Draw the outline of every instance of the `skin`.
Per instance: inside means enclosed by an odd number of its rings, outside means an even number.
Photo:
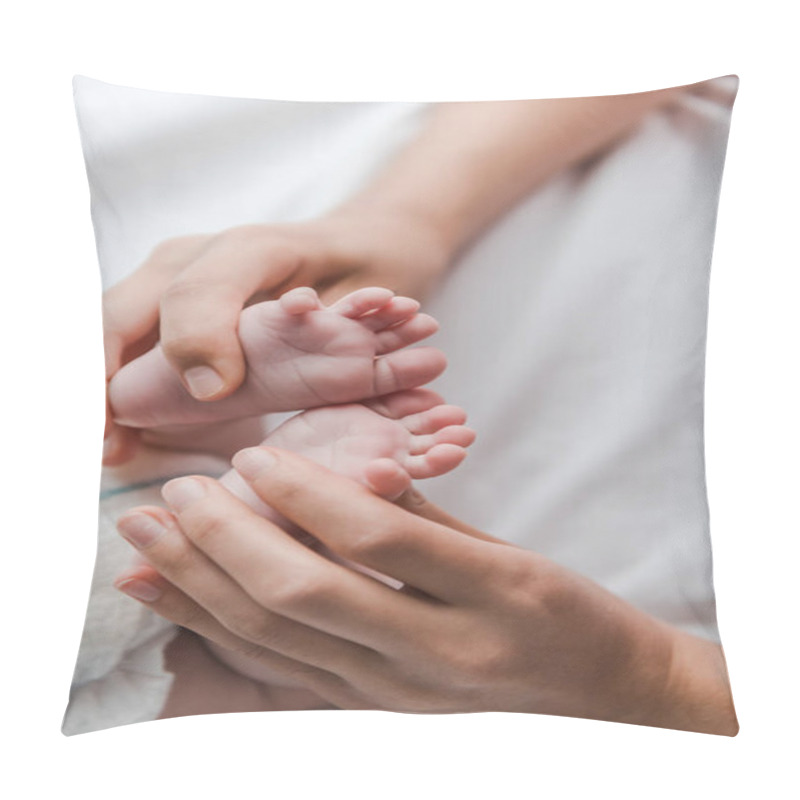
[[[443,404],[442,398],[429,390],[418,389],[398,393],[361,404],[349,404],[308,410],[289,419],[269,435],[263,444],[291,450],[367,486],[382,496],[395,497],[410,487],[412,478],[421,479],[443,474],[455,468],[467,454],[465,449],[474,439],[474,433],[463,425],[466,415],[460,408]],[[234,469],[220,479],[221,484],[262,516],[272,521],[305,544],[321,552],[320,543],[311,539],[305,532],[292,527],[253,493]],[[260,661],[209,643],[210,650],[222,661],[241,673],[274,686],[282,684],[281,676],[268,672]]]
[[[403,349],[433,334],[439,326],[430,316],[417,313],[420,304],[411,298],[395,296],[389,289],[373,287],[359,289],[326,308],[311,287],[301,287],[283,294],[278,300],[261,302],[242,311],[237,331],[247,360],[247,377],[235,393],[214,403],[200,402],[184,389],[159,346],[123,366],[110,381],[108,394],[115,418],[132,427],[149,428],[214,422],[362,400],[427,383],[441,373],[446,363],[443,355],[433,348]]]
[[[111,379],[122,366],[160,342],[165,357],[192,395],[207,403],[234,393],[245,378],[245,361],[236,331],[243,307],[299,286],[315,287],[326,304],[364,286],[382,286],[420,300],[459,256],[491,224],[528,193],[565,168],[602,152],[632,131],[646,113],[672,102],[682,89],[628,95],[581,99],[439,104],[433,108],[423,129],[363,190],[322,218],[301,223],[244,225],[215,234],[180,237],[160,243],[137,271],[103,295],[107,379]],[[105,436],[105,464],[118,465],[133,456],[139,433],[116,424],[109,408]],[[186,375],[199,367],[212,370],[219,382],[204,380],[202,397],[193,391]]]
[[[129,535],[145,517],[159,522],[163,533],[140,547],[150,563],[122,576],[117,585],[162,615],[224,647],[262,661],[324,703],[345,708],[385,708],[411,712],[505,710],[574,715],[734,735],[738,729],[720,647],[679,632],[642,613],[588,581],[531,552],[509,546],[452,518],[409,490],[395,505],[296,456],[276,451],[278,466],[252,477],[251,487],[262,500],[342,557],[396,577],[407,585],[398,592],[303,548],[211,480],[188,478],[202,495],[184,504],[176,494],[187,478],[165,490],[173,513],[151,507],[127,515]],[[519,200],[555,173],[600,153],[633,130],[645,114],[673,101],[680,89],[626,96],[566,101],[444,104],[434,109],[424,130],[359,194],[321,219],[290,225],[247,225],[209,236],[181,237],[160,244],[139,271],[104,295],[107,377],[159,340],[165,355],[190,392],[186,372],[208,366],[220,377],[219,390],[201,399],[212,402],[233,394],[244,378],[244,360],[235,329],[243,307],[298,286],[315,286],[326,303],[362,286],[378,285],[421,298],[473,240]],[[217,662],[197,656],[193,675],[177,643],[176,688],[186,692],[167,713],[198,713],[209,692],[191,692]],[[108,414],[105,463],[122,464],[136,448],[137,433],[116,424]],[[231,683],[243,688],[256,708],[278,702],[231,673]],[[247,456],[236,461],[242,473]]]
[[[415,712],[515,711],[576,716],[731,735],[738,731],[720,647],[681,633],[626,604],[597,585],[534,553],[501,542],[458,522],[411,492],[394,505],[355,483],[297,455],[276,449],[252,448],[238,453],[233,465],[263,502],[320,540],[337,555],[389,575],[406,584],[401,592],[321,557],[261,517],[211,479],[190,477],[168,483],[163,490],[171,511],[151,507],[133,510],[125,517],[129,535],[144,517],[159,524],[138,547],[151,566],[136,568],[118,581],[118,587],[143,599],[142,585],[150,591],[146,602],[154,611],[224,647],[257,659],[333,706]]]

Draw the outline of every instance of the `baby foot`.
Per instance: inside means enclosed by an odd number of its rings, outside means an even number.
[[[374,491],[388,498],[396,497],[409,487],[412,478],[424,478],[444,474],[457,466],[466,455],[465,449],[475,438],[474,432],[464,426],[466,415],[459,407],[444,404],[440,396],[427,389],[415,389],[396,393],[359,404],[345,404],[307,410],[289,419],[270,434],[263,443],[299,453],[335,471],[366,484]],[[261,515],[271,520],[307,546],[333,561],[377,580],[395,589],[401,589],[403,584],[393,578],[341,558],[316,539],[264,504],[237,472],[232,470],[220,479],[221,483]],[[252,679],[275,686],[296,686],[293,680],[272,670],[262,662],[207,641],[206,646],[225,664]]]
[[[466,448],[474,441],[475,433],[465,426],[466,414],[460,407],[445,404],[439,395],[425,388],[399,392],[360,404],[348,404],[308,410],[289,419],[270,434],[263,444],[299,453],[336,472],[366,485],[379,495],[389,498],[395,498],[409,487],[412,479],[422,479],[441,475],[454,469],[466,455]],[[259,513],[272,518],[274,513],[255,494],[234,470],[221,479],[222,483]]]
[[[246,378],[238,390],[228,397],[212,402],[197,401],[185,388],[158,346],[123,367],[109,383],[109,399],[117,422],[133,427],[152,427],[201,423],[358,401],[424,385],[444,370],[445,356],[434,348],[400,349],[430,336],[439,326],[429,315],[418,313],[419,303],[411,298],[394,296],[391,290],[379,288],[359,289],[325,308],[312,288],[301,287],[284,294],[280,299],[256,304],[241,311],[238,333],[247,364]]]

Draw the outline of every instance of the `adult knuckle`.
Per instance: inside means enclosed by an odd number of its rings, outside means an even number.
[[[276,630],[274,615],[264,613],[254,614],[250,608],[244,612],[238,613],[234,611],[225,620],[226,627],[238,637],[260,648],[270,648],[279,643],[279,637]]]
[[[188,537],[201,549],[202,549],[214,540],[224,536],[229,526],[229,520],[216,515],[205,513],[196,515],[183,526],[184,531]]]
[[[218,309],[229,310],[235,308],[238,313],[241,307],[240,289],[234,281],[219,281],[219,277],[204,271],[187,270],[172,281],[165,289],[161,296],[160,309],[163,313],[186,307],[200,311],[204,315],[203,324],[208,325],[207,316],[220,317]]]
[[[209,284],[201,278],[187,277],[180,277],[168,285],[161,296],[161,307],[162,311],[171,307],[196,304],[209,294]]]
[[[484,690],[487,685],[496,683],[508,669],[509,659],[513,656],[512,643],[501,629],[494,629],[483,621],[476,622],[468,618],[452,617],[448,633],[428,640],[427,647],[430,654],[429,660],[450,676],[452,689],[456,691],[467,692]]]
[[[262,225],[254,224],[245,224],[232,227],[225,230],[220,233],[217,238],[217,242],[224,243],[233,244],[250,242],[257,238],[262,239],[269,235],[269,229]]]
[[[344,555],[356,561],[381,561],[397,552],[403,542],[405,531],[404,527],[392,521],[376,521],[353,534],[343,547]]]
[[[580,613],[579,607],[581,602],[582,595],[575,592],[574,584],[559,580],[557,576],[545,573],[538,578],[535,590],[531,594],[528,604],[535,607],[535,612],[542,617],[559,618],[568,618],[576,612]]]
[[[162,347],[167,357],[177,361],[188,361],[200,359],[204,360],[214,352],[214,339],[210,338],[207,334],[199,333],[182,332],[182,333],[165,336],[162,340]]]
[[[270,502],[285,508],[293,508],[299,506],[307,505],[307,486],[302,483],[289,480],[281,481],[272,479],[264,482],[264,488],[268,490],[270,498]]]
[[[270,651],[264,646],[254,641],[251,641],[241,636],[233,629],[229,628],[231,632],[237,635],[237,640],[234,646],[235,651],[246,657],[255,661],[264,661],[268,660]]]
[[[258,225],[240,225],[225,230],[218,234],[211,249],[215,253],[232,253],[243,254],[247,252],[256,244],[264,240],[264,233]]]
[[[490,684],[496,684],[507,671],[511,649],[506,642],[483,638],[467,656],[465,673],[467,680],[471,679],[477,688]]]
[[[270,581],[269,585],[255,591],[258,597],[279,611],[294,612],[327,604],[327,599],[332,595],[332,588],[328,579],[315,570],[308,570],[305,569],[282,575],[279,582]]]
[[[147,260],[146,264],[155,268],[162,268],[173,265],[177,262],[182,262],[186,257],[187,252],[198,244],[198,237],[190,236],[179,236],[163,240],[156,245],[151,251]]]
[[[503,602],[514,608],[526,608],[535,602],[541,588],[541,578],[535,566],[525,553],[518,553],[503,553],[503,558],[495,567],[495,576],[492,583],[502,594]]]
[[[273,226],[253,225],[245,225],[227,230],[220,241],[220,245],[227,250],[233,250],[243,256],[249,255],[261,261],[290,265],[297,265],[302,262],[307,245],[303,245],[297,237],[288,229]]]
[[[152,552],[148,552],[148,558],[159,570],[164,572],[169,577],[178,577],[190,573],[196,565],[194,558],[194,553],[188,545],[164,550],[160,550],[156,553]]]
[[[444,659],[448,666],[449,684],[451,691],[466,696],[483,693],[488,686],[496,685],[501,680],[507,669],[508,648],[488,641],[483,637],[476,637],[467,643],[466,648],[458,651],[450,651]]]
[[[199,606],[193,605],[189,606],[181,605],[171,617],[175,623],[191,630],[201,630],[206,622],[208,617],[207,612]]]

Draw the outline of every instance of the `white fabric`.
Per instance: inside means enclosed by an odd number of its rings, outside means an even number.
[[[638,131],[605,156],[554,179],[505,218],[464,257],[428,305],[443,327],[434,340],[448,355],[449,369],[433,386],[466,409],[479,436],[466,462],[455,472],[421,486],[433,501],[481,529],[538,551],[596,581],[637,606],[688,631],[717,638],[703,463],[702,403],[708,275],[720,177],[736,80],[726,78],[707,83],[672,110],[651,114]],[[215,231],[243,223],[309,219],[331,208],[368,179],[423,123],[428,105],[291,103],[167,94],[118,87],[78,77],[74,90],[92,192],[92,208],[105,287],[132,271],[162,239],[182,234]]]
[[[591,578],[633,604],[692,633],[717,639],[703,452],[703,393],[708,280],[718,195],[735,83],[721,78],[701,97],[688,95],[676,110],[653,114],[629,140],[599,162],[555,180],[509,215],[462,261],[428,309],[442,324],[434,342],[449,356],[448,371],[434,385],[448,400],[466,408],[479,437],[459,471],[424,485],[430,499],[482,529],[534,549]]]
[[[138,505],[161,505],[159,487],[170,478],[191,473],[219,477],[229,465],[219,459],[201,455],[169,454],[141,451],[133,461],[121,468],[103,471],[99,507],[98,548],[87,613],[68,706],[62,728],[67,736],[156,718],[163,706],[172,683],[172,676],[164,670],[163,651],[176,632],[175,626],[154,614],[113,587],[114,578],[134,563],[135,551],[116,532],[116,520],[127,510]]]

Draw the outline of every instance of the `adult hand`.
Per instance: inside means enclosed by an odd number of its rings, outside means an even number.
[[[314,286],[326,303],[365,285],[384,286],[413,297],[422,295],[462,250],[508,209],[555,173],[607,148],[633,128],[646,113],[672,101],[680,89],[630,95],[565,100],[447,103],[435,107],[416,138],[394,156],[366,187],[325,218],[297,224],[240,226],[212,236],[183,237],[162,242],[135,274],[107,292],[105,300],[106,368],[108,379],[131,357],[149,348],[159,337],[166,356],[196,399],[213,401],[231,394],[242,383],[245,367],[236,332],[239,313],[246,303],[302,285]],[[104,455],[107,465],[121,463],[131,455],[135,434],[115,426],[109,414]]]
[[[449,255],[432,228],[400,211],[382,212],[361,209],[357,212],[343,210],[316,221],[281,225],[251,225],[234,228],[212,236],[189,236],[163,241],[137,271],[104,294],[104,317],[107,379],[132,358],[150,349],[157,340],[189,391],[199,400],[217,400],[230,394],[240,385],[246,369],[237,334],[238,316],[244,306],[299,286],[314,286],[327,304],[358,288],[377,284],[411,296],[422,296],[447,265]],[[109,408],[105,437],[104,460],[108,466],[128,460],[135,446],[137,432],[115,425]]]
[[[256,658],[341,708],[376,708],[413,712],[518,711],[569,715],[718,732],[735,732],[735,718],[723,683],[720,688],[712,651],[692,652],[689,664],[681,636],[590,582],[536,554],[472,532],[418,497],[406,500],[407,509],[385,501],[359,485],[289,452],[254,447],[238,453],[233,464],[263,501],[344,558],[393,577],[406,585],[402,592],[320,557],[256,514],[212,480],[190,476],[168,483],[163,493],[173,513],[155,508],[133,510],[120,521],[120,529],[152,566],[118,581],[118,586],[149,605],[157,613],[225,647]]]

